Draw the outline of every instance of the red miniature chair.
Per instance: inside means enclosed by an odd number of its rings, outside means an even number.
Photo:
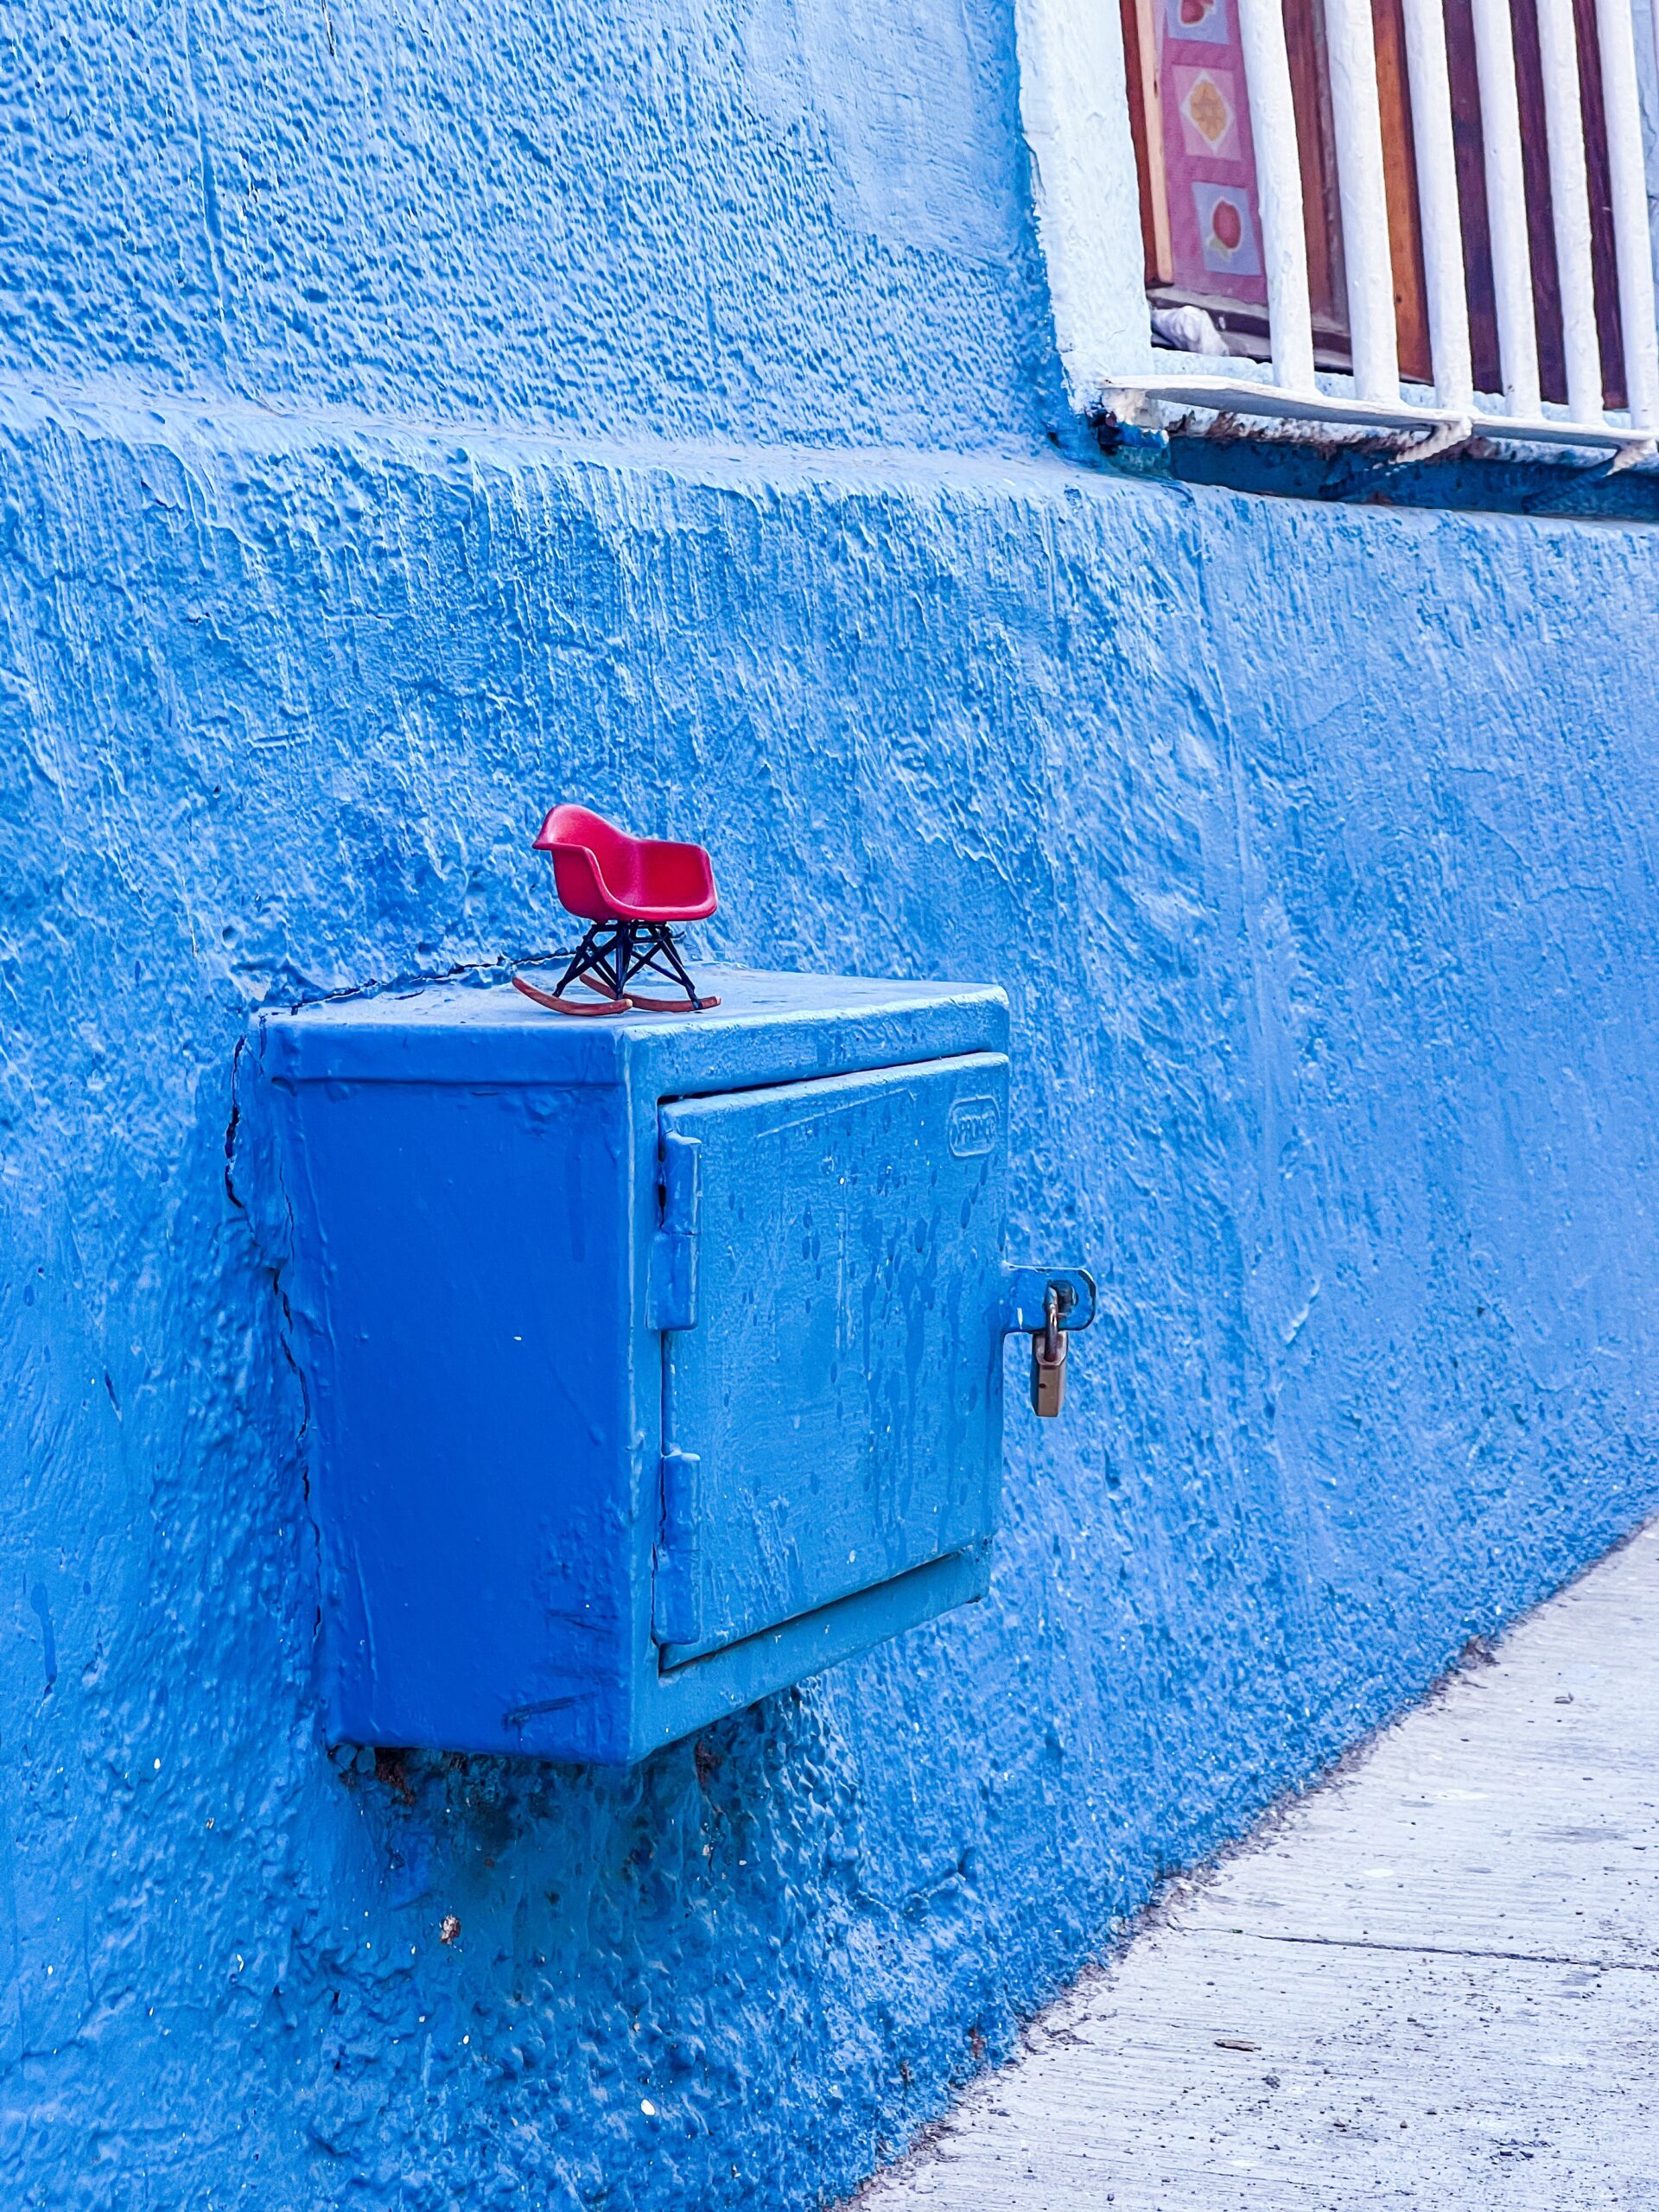
[[[709,1009],[720,1004],[716,996],[699,996],[677,949],[671,925],[704,918],[715,911],[717,901],[709,855],[700,845],[633,838],[584,808],[565,804],[550,810],[532,848],[550,854],[562,905],[590,925],[551,994],[514,976],[515,987],[537,1003],[562,1014],[583,1016],[614,1014],[637,1008],[666,1012]],[[634,976],[653,973],[680,986],[684,1001],[645,996],[627,988]],[[577,982],[598,995],[592,1001],[572,1001],[565,993]]]

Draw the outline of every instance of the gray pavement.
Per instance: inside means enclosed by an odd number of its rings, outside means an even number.
[[[976,2085],[926,2143],[859,2194],[858,2212],[1646,2212],[1659,2206],[1659,1524],[1655,1524],[1511,1631],[1489,1663],[1471,1666],[1379,1738],[1367,1757],[1265,1828],[1215,1871],[1168,1890],[1150,1924],[1110,1967],[1088,1975],[1032,2027],[1021,2056]]]

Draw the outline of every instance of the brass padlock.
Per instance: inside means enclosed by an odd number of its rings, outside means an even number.
[[[1055,1286],[1051,1285],[1045,1299],[1045,1326],[1033,1333],[1030,1394],[1033,1410],[1042,1418],[1058,1417],[1064,1400],[1068,1338],[1059,1321],[1059,1294]]]

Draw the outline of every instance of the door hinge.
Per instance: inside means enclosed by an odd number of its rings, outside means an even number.
[[[654,1577],[652,1634],[658,1644],[694,1643],[701,1635],[702,1578],[700,1506],[700,1457],[696,1453],[670,1448],[661,1459],[662,1521]]]
[[[651,1250],[647,1302],[647,1325],[658,1330],[688,1329],[696,1325],[697,1241],[701,1188],[701,1147],[699,1140],[664,1131],[660,1166],[661,1218]]]

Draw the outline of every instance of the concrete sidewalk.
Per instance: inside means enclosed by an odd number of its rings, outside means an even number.
[[[860,2194],[858,2212],[1046,2212],[1111,2206],[1117,2212],[1346,2212],[1361,2206],[1392,2212],[1646,2212],[1659,2206],[1659,1524],[1655,1524],[1516,1629],[1487,1664],[1474,1664],[1381,1738],[1363,1761],[1265,1829],[1211,1875],[1174,1885],[1122,1960],[1085,1979],[1033,2026],[1023,2056],[981,2083],[921,2148]]]

